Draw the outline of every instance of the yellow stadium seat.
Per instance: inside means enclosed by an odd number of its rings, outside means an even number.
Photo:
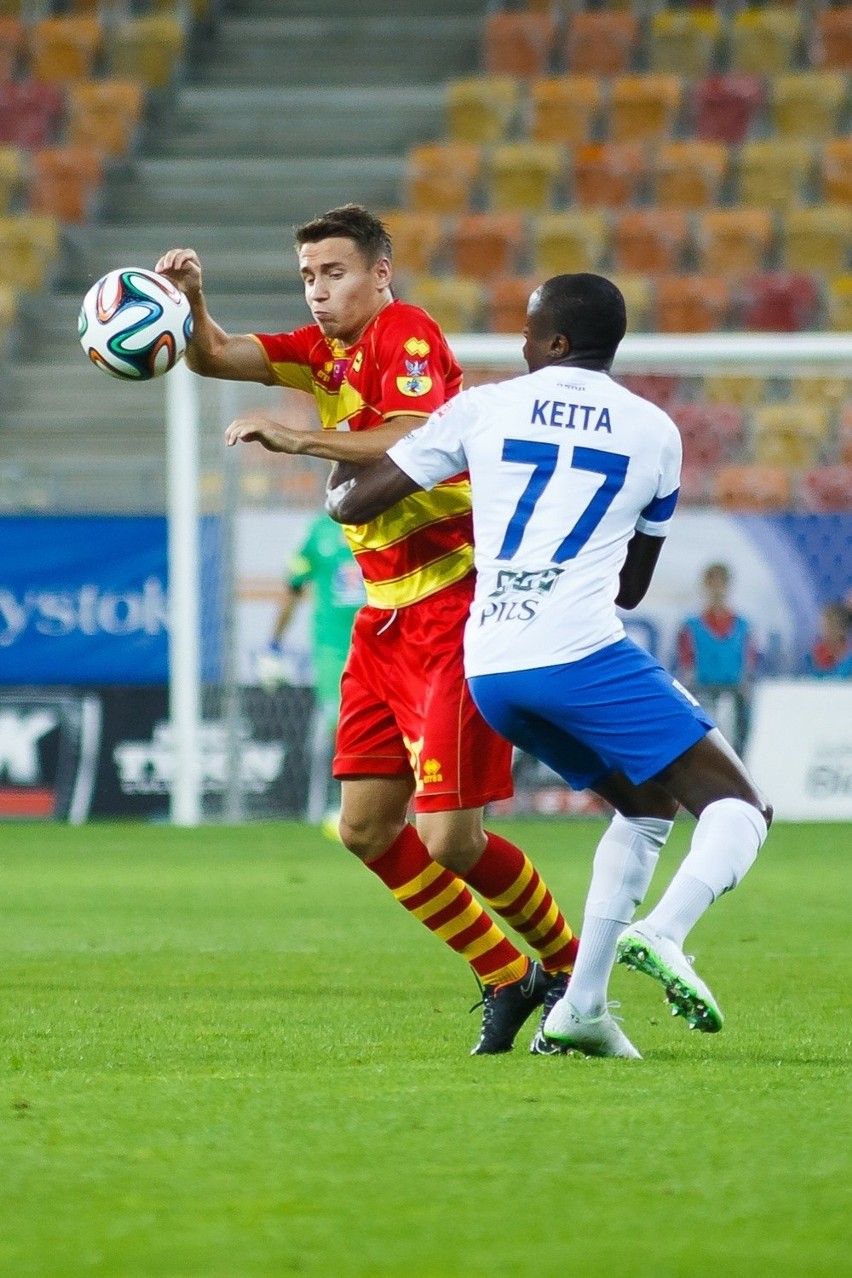
[[[446,91],[446,110],[449,139],[456,141],[475,143],[493,143],[505,137],[518,108],[519,90],[517,81],[507,76],[476,76],[450,81]]]
[[[612,239],[613,260],[617,268],[625,272],[640,273],[673,272],[678,269],[688,241],[689,227],[686,215],[681,210],[671,209],[648,208],[626,210],[615,217]]]
[[[33,24],[30,33],[29,73],[35,80],[59,83],[65,83],[88,78],[93,74],[96,59],[101,49],[103,38],[102,27],[97,17],[67,15],[69,16],[43,18]]]
[[[656,320],[659,331],[669,333],[691,333],[721,331],[725,328],[731,304],[731,292],[729,283],[722,277],[692,274],[663,276],[658,279],[656,287]]]
[[[30,214],[0,218],[0,281],[24,292],[34,292],[40,290],[47,281],[51,267],[59,253],[59,229],[56,219]]]
[[[852,206],[823,204],[801,209],[789,209],[782,216],[780,237],[782,264],[790,270],[820,271],[831,274],[839,274],[851,267],[850,254],[852,247]]]
[[[658,148],[653,163],[653,197],[657,205],[673,208],[704,208],[719,202],[721,188],[726,176],[728,160],[728,148],[722,143],[689,139],[665,143]]]
[[[521,333],[525,325],[527,305],[530,296],[541,282],[540,277],[522,276],[512,275],[494,279],[488,289],[488,310],[487,315],[489,331],[497,333]]]
[[[755,408],[752,415],[754,434],[754,460],[760,464],[803,469],[815,464],[822,444],[828,436],[830,421],[829,411],[824,404],[789,401],[783,403],[766,405]]]
[[[481,281],[449,276],[425,275],[413,278],[407,291],[407,301],[426,310],[447,333],[462,333],[480,328],[485,304],[485,295]]]
[[[559,77],[543,77],[533,80],[530,85],[530,137],[536,142],[552,142],[573,145],[590,141],[604,100],[602,82],[598,77],[587,75],[567,75]]]
[[[573,189],[576,202],[583,208],[605,207],[618,208],[634,203],[644,183],[647,166],[645,145],[641,143],[608,143],[589,143],[578,147],[573,151]]]
[[[833,278],[828,281],[826,297],[829,329],[836,332],[852,332],[852,274],[846,274]]]
[[[517,268],[524,237],[524,220],[519,214],[483,212],[461,215],[448,235],[454,272],[459,276],[483,280],[514,273]]]
[[[829,202],[852,204],[852,137],[833,138],[823,144],[820,160],[820,176],[822,198]]]
[[[0,284],[0,337],[11,329],[17,319],[18,303],[18,295],[16,289],[8,284]]]
[[[792,399],[804,403],[813,403],[826,407],[832,416],[838,413],[845,400],[849,397],[850,385],[848,377],[824,373],[812,375],[797,375],[790,380],[790,394]]]
[[[708,374],[703,377],[702,396],[710,405],[731,405],[741,408],[753,408],[765,400],[767,392],[767,383],[765,377],[749,374]]]
[[[699,215],[696,222],[695,241],[700,269],[707,274],[739,273],[745,271],[762,271],[766,266],[774,232],[773,214],[764,208],[727,208],[723,209],[708,209]]]
[[[381,220],[391,236],[393,255],[394,270],[416,274],[428,273],[433,269],[435,257],[444,239],[441,217],[435,213],[394,210],[380,214]]]
[[[126,18],[111,26],[109,34],[109,71],[114,78],[141,79],[148,88],[158,89],[166,88],[172,83],[183,55],[185,36],[184,25],[178,17],[166,14]]]
[[[735,14],[730,21],[728,42],[730,69],[761,74],[773,74],[787,70],[794,66],[803,32],[801,17],[796,10],[769,6],[765,8],[747,8]]]
[[[723,25],[719,14],[708,8],[697,10],[679,10],[665,9],[652,15],[650,24],[649,43],[650,66],[656,71],[673,72],[683,75],[695,76],[711,70],[723,33]]]
[[[414,211],[452,214],[468,211],[481,169],[481,153],[479,147],[472,143],[447,142],[422,144],[409,151],[406,176],[407,200]]]
[[[814,164],[814,152],[811,144],[801,139],[762,139],[743,143],[739,150],[736,162],[737,174],[737,199],[740,204],[776,208],[801,202],[809,185]]]
[[[654,308],[654,293],[652,277],[646,274],[642,274],[606,271],[605,273],[620,290],[624,296],[627,316],[627,332],[647,332],[651,326],[651,320]]]
[[[817,139],[827,138],[837,133],[842,113],[849,89],[848,75],[838,71],[801,71],[780,74],[770,79],[770,115],[773,127],[778,136]]]
[[[142,117],[144,98],[143,86],[139,81],[105,79],[74,84],[68,88],[68,140],[70,145],[92,150],[107,156],[119,156],[130,150],[138,132]]]
[[[535,222],[532,232],[534,267],[541,277],[580,271],[598,271],[607,253],[610,233],[607,216],[600,211],[579,210],[539,215]]]
[[[757,513],[790,508],[794,494],[790,473],[786,468],[756,464],[722,466],[717,472],[713,486],[714,502],[724,509],[747,511]]]
[[[562,148],[554,144],[538,143],[517,143],[495,146],[491,156],[489,189],[492,207],[499,211],[534,212],[544,211],[552,205],[556,187],[565,167],[565,158]]]
[[[852,71],[852,4],[843,7],[822,9],[816,16],[816,32],[811,48],[811,59],[814,66],[826,69]]]
[[[14,198],[23,188],[25,176],[24,155],[23,151],[16,146],[0,145],[0,214],[6,214]]]
[[[483,59],[486,71],[490,74],[505,74],[522,77],[529,77],[543,73],[548,70],[554,47],[556,24],[551,13],[521,12],[498,12],[489,14],[485,19],[483,35]]]
[[[565,35],[565,52],[567,69],[573,73],[610,75],[626,71],[632,64],[639,42],[639,21],[633,12],[590,11],[574,13],[568,20]]]
[[[682,78],[676,74],[662,73],[654,74],[644,73],[635,75],[621,75],[614,78],[611,88],[608,137],[613,142],[640,141],[658,141],[670,136],[680,106],[683,90]]]

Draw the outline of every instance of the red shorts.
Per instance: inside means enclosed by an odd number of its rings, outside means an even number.
[[[386,776],[414,776],[415,786],[414,808],[419,812],[436,812],[480,807],[512,795],[511,745],[488,726],[473,703],[463,673],[463,633],[474,586],[470,577],[424,600],[394,612],[367,606],[357,613],[349,656],[342,676],[341,701],[333,774],[340,779]]]

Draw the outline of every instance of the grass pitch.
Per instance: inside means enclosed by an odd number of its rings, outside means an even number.
[[[469,1058],[479,1019],[466,1013],[477,992],[462,962],[426,934],[344,850],[298,824],[204,830],[107,825],[79,828],[0,825],[0,1275],[117,1278],[271,1278],[286,1275],[488,1278],[546,1271],[643,1276],[837,1274],[846,1271],[849,1173],[848,1076],[848,828],[841,826],[778,826],[745,885],[704,917],[689,942],[729,1019],[720,1036],[693,1034],[669,1016],[660,990],[646,978],[617,968],[612,987],[643,1062],[530,1058],[531,1023],[510,1057]],[[599,823],[499,824],[531,852],[571,917],[578,919]],[[660,891],[686,845],[691,823],[682,823],[665,853],[654,888]]]

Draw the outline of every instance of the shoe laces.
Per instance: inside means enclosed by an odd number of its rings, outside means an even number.
[[[620,1001],[608,1001],[605,1005],[604,1014],[609,1014],[614,1021],[623,1023],[624,1018],[613,1014],[613,1009],[620,1009],[621,1005]]]

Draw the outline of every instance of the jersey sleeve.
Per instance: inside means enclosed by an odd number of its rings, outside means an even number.
[[[264,352],[276,384],[309,392],[313,390],[310,362],[310,354],[316,339],[316,330],[309,326],[289,333],[277,334],[252,334]]]
[[[406,414],[427,417],[461,389],[461,373],[439,327],[427,313],[416,307],[403,304],[391,312],[377,337],[376,356],[381,373],[381,406],[384,418]]]
[[[421,426],[402,438],[387,451],[394,463],[422,488],[427,490],[467,469],[467,462],[462,433],[468,414],[467,394],[463,394],[442,406]]]
[[[636,531],[649,535],[663,538],[667,536],[677,503],[679,493],[682,455],[682,447],[680,434],[671,422],[671,428],[667,433],[661,450],[656,494],[640,513],[636,523]]]

